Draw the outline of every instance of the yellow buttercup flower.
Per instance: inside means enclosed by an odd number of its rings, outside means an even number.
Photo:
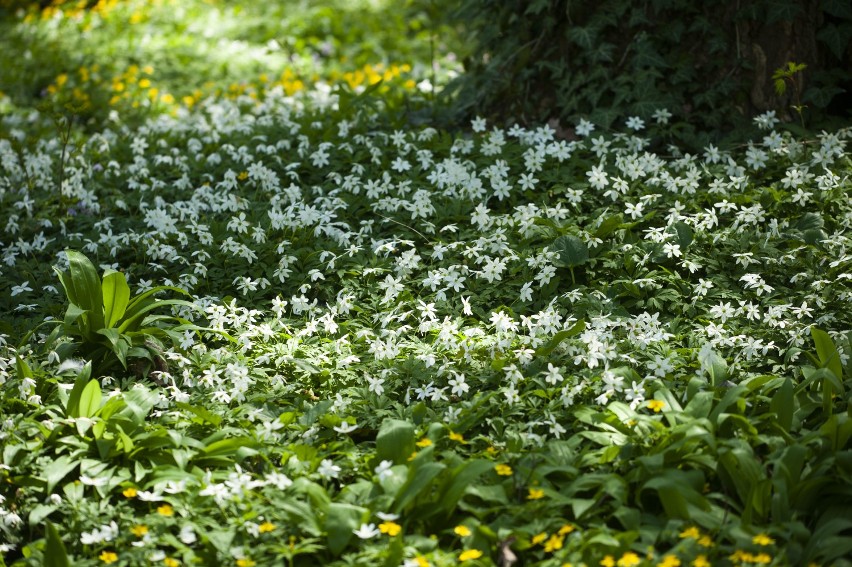
[[[540,543],[541,543],[547,539],[548,535],[545,531],[535,535],[531,540],[532,545],[536,545]]]
[[[137,537],[142,537],[147,534],[149,530],[148,530],[147,526],[143,525],[136,525],[130,528],[131,533]]]
[[[668,554],[663,557],[661,562],[657,563],[657,567],[680,567],[681,563],[680,559],[674,555]]]
[[[270,532],[274,530],[276,526],[270,522],[268,521],[267,521],[259,525],[258,529],[260,533],[265,533]]]
[[[416,445],[421,448],[425,448],[430,446],[434,443],[428,438],[424,437],[417,442]]]
[[[172,506],[168,504],[163,505],[158,507],[157,512],[159,515],[169,517],[174,515],[174,510]]]
[[[504,464],[498,464],[494,466],[498,475],[503,476],[511,476],[513,473],[511,466]]]
[[[752,538],[752,542],[757,545],[764,546],[769,546],[775,544],[775,540],[766,534],[765,533],[761,533],[756,535]]]
[[[692,526],[679,533],[679,537],[683,539],[687,538],[696,539],[700,538],[701,536],[700,532],[696,526]]]
[[[600,562],[601,567],[615,567],[616,563],[614,557],[610,555],[606,555]]]
[[[248,558],[241,558],[236,561],[236,563],[237,567],[255,567],[256,563],[256,562]]]
[[[544,497],[544,489],[529,488],[527,499],[532,500],[540,499]]]
[[[461,563],[466,561],[480,558],[484,554],[480,550],[476,549],[472,549],[464,551],[460,554],[458,558]]]
[[[653,410],[655,413],[659,413],[665,406],[665,402],[658,400],[649,400],[647,405],[649,409]]]
[[[381,533],[386,534],[392,537],[398,535],[401,531],[401,526],[397,523],[390,521],[380,523],[378,527]]]
[[[121,493],[127,498],[134,498],[136,497],[138,492],[135,488],[131,487],[126,489]]]
[[[549,553],[560,549],[563,547],[564,537],[557,534],[553,534],[544,545],[545,552]]]
[[[617,567],[634,567],[640,564],[641,560],[637,554],[633,552],[625,552],[622,557],[618,559],[617,563]]]
[[[163,563],[168,567],[179,567],[180,565],[180,561],[174,558],[168,557],[167,557],[163,559]]]
[[[464,438],[461,434],[453,432],[450,432],[448,436],[449,436],[449,439],[458,442],[462,443],[464,442]]]
[[[459,536],[461,537],[465,537],[470,536],[472,532],[471,531],[467,526],[461,525],[459,525],[454,528],[454,533]]]
[[[711,567],[711,565],[707,559],[705,555],[699,555],[692,561],[691,566],[694,567]]]
[[[118,556],[115,552],[109,551],[104,551],[99,555],[99,559],[106,564],[111,564],[118,561]]]

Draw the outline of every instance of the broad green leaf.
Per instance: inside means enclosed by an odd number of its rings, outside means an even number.
[[[36,526],[41,524],[44,519],[56,510],[59,506],[44,504],[38,504],[29,512],[28,521],[30,526]]]
[[[66,416],[75,418],[80,416],[80,400],[83,392],[91,377],[91,362],[87,362],[76,378],[74,385],[69,395],[66,407]]]
[[[588,261],[589,257],[589,252],[588,247],[584,241],[577,237],[572,235],[564,235],[555,239],[549,248],[553,251],[559,254],[555,264],[565,267],[576,267]]]
[[[681,249],[684,250],[693,242],[693,231],[690,226],[681,221],[673,223],[669,228],[668,231],[676,236]]]
[[[204,422],[211,424],[215,427],[219,426],[222,420],[221,416],[214,414],[203,407],[199,406],[195,406],[182,402],[178,402],[174,405],[180,409],[190,412],[199,418]]]
[[[548,343],[538,348],[536,351],[536,356],[549,356],[557,346],[563,341],[569,338],[577,335],[581,333],[585,330],[585,320],[580,319],[570,328],[558,332],[553,335]]]
[[[366,508],[344,503],[330,503],[328,509],[326,516],[325,527],[327,534],[328,547],[331,554],[335,556],[339,555],[346,547],[354,535],[353,531],[358,529],[362,520],[369,512]]]
[[[609,217],[601,223],[599,227],[595,230],[594,235],[597,238],[604,238],[620,228],[623,223],[623,217],[620,213]]]
[[[120,272],[110,272],[104,275],[102,283],[102,290],[104,309],[105,326],[110,328],[115,326],[124,316],[130,297],[130,289],[127,283],[125,275]]]
[[[100,408],[102,399],[102,393],[100,385],[97,379],[91,379],[83,390],[79,402],[79,407],[78,411],[79,417],[91,417],[95,416]]]
[[[88,311],[87,315],[92,332],[104,328],[103,301],[100,278],[96,269],[89,259],[81,253],[71,250],[65,250],[69,261],[70,278],[78,300],[73,302],[84,310]]]
[[[50,461],[44,468],[43,473],[46,484],[45,492],[50,495],[58,483],[70,473],[74,469],[79,465],[79,461],[68,456],[62,456]]]
[[[34,379],[34,375],[31,368],[27,362],[21,357],[16,355],[15,360],[16,366],[17,376],[19,380],[30,379]]]
[[[446,468],[445,464],[433,462],[425,462],[416,466],[412,466],[409,470],[409,479],[403,487],[395,500],[394,509],[394,513],[402,513],[409,504],[429,487],[434,478]]]
[[[814,341],[821,366],[828,369],[840,380],[842,380],[842,366],[839,354],[830,336],[825,332],[815,327],[811,327],[811,334]]]
[[[376,440],[377,459],[380,461],[385,460],[389,460],[396,464],[402,464],[406,463],[409,456],[414,452],[415,442],[415,429],[414,425],[408,422],[394,419],[386,419],[382,424],[378,433]]]
[[[55,526],[49,520],[45,524],[45,538],[44,559],[42,565],[44,567],[70,567],[70,562],[64,545]]]
[[[448,518],[451,515],[467,487],[475,483],[476,479],[486,472],[494,469],[494,462],[489,460],[479,459],[474,459],[463,464],[455,468],[444,482],[438,499],[436,504],[436,508],[440,508]]]
[[[794,411],[794,390],[791,378],[786,378],[782,385],[776,391],[770,402],[770,410],[776,414],[778,423],[784,430],[789,432],[792,426]]]

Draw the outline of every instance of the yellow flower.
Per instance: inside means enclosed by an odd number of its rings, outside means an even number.
[[[147,534],[149,530],[148,530],[147,526],[143,525],[135,525],[130,529],[131,533],[137,537],[142,537]]]
[[[692,561],[691,566],[694,567],[711,567],[711,565],[707,559],[705,555],[699,555]]]
[[[238,180],[242,181],[248,178],[249,176],[248,172],[246,171],[242,171],[237,175]]]
[[[680,533],[679,536],[681,538],[688,538],[697,539],[701,537],[700,532],[697,527],[693,526],[688,528]]]
[[[702,535],[701,537],[697,539],[697,543],[702,546],[704,547],[708,547],[708,548],[713,546],[713,542],[711,537],[707,535]]]
[[[397,523],[390,521],[380,523],[378,527],[381,533],[386,534],[392,537],[398,535],[401,531],[401,526]]]
[[[418,567],[429,567],[430,565],[428,561],[425,557],[419,555],[414,558],[414,560],[417,564]]]
[[[774,545],[776,541],[765,533],[760,534],[756,535],[752,538],[752,542],[757,545],[764,546]]]
[[[527,499],[532,500],[540,499],[544,497],[544,489],[529,488]]]
[[[139,79],[138,86],[141,88],[145,88],[145,89],[151,86],[151,82],[148,78],[144,78],[140,80]]]
[[[424,437],[417,442],[416,445],[421,448],[425,448],[430,446],[434,443],[428,438]]]
[[[121,493],[127,498],[135,498],[137,495],[137,491],[135,488],[131,487],[126,489]]]
[[[569,524],[565,524],[559,529],[558,533],[561,535],[566,535],[571,533],[576,529],[574,525]]]
[[[237,567],[254,567],[257,563],[248,558],[241,558],[236,561],[236,563]]]
[[[665,402],[658,400],[649,400],[648,403],[648,408],[652,410],[656,413],[659,413],[665,406]]]
[[[546,540],[548,536],[549,535],[545,532],[541,532],[533,537],[531,541],[532,545],[536,545]]]
[[[511,476],[513,473],[511,466],[504,464],[498,464],[494,466],[498,475],[503,476]]]
[[[163,505],[158,507],[157,512],[159,515],[169,517],[174,515],[174,511],[172,506],[168,504]]]
[[[465,537],[470,536],[472,532],[471,531],[467,526],[461,525],[459,525],[454,528],[454,533],[459,536],[461,537]]]
[[[680,559],[674,555],[668,554],[663,557],[661,562],[657,563],[657,567],[680,567],[681,563]]]
[[[486,452],[492,455],[496,454],[498,451],[498,449],[497,448],[493,446],[489,446],[488,448],[487,446]]]
[[[634,567],[640,564],[641,560],[637,554],[633,552],[625,552],[622,556],[617,562],[617,567]]]
[[[457,442],[464,443],[464,437],[460,434],[454,432],[450,432],[448,436],[449,436],[449,439]]]
[[[600,565],[604,567],[615,567],[616,563],[614,557],[610,555],[606,555],[600,562]]]
[[[270,522],[268,521],[267,521],[259,525],[258,529],[260,533],[265,533],[270,532],[274,530],[276,526]]]
[[[557,534],[553,534],[548,540],[545,544],[544,551],[549,553],[561,549],[563,546],[564,537]]]
[[[163,563],[168,567],[179,567],[180,565],[180,561],[176,559],[169,557],[167,557],[163,559]]]
[[[118,556],[115,552],[109,551],[104,551],[99,555],[99,559],[106,564],[111,564],[118,561]]]
[[[762,552],[753,557],[753,562],[759,564],[768,564],[772,562],[772,557],[768,553]]]
[[[470,549],[461,553],[458,558],[461,563],[466,561],[480,558],[484,554],[480,550],[476,549]]]

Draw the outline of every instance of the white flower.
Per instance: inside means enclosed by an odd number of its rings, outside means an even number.
[[[338,466],[333,464],[333,461],[329,459],[323,459],[321,463],[316,472],[321,476],[327,479],[338,478],[339,474],[342,469]]]
[[[29,286],[29,281],[26,281],[21,284],[16,286],[12,286],[11,292],[11,296],[13,297],[25,292],[33,291],[33,288]]]
[[[371,523],[370,524],[362,523],[358,530],[353,530],[353,533],[361,539],[370,539],[380,534],[380,532],[377,528],[375,524]]]
[[[564,380],[559,367],[553,367],[552,363],[548,363],[548,370],[545,377],[545,382],[552,385],[556,385]]]
[[[592,123],[582,118],[575,128],[575,132],[578,136],[585,137],[589,135],[594,131],[595,127]]]
[[[378,475],[380,481],[392,475],[391,469],[393,465],[393,462],[389,460],[382,460],[379,465],[374,468],[374,472]]]

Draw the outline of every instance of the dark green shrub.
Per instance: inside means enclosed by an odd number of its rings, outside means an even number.
[[[772,73],[790,61],[806,64],[802,101],[811,120],[824,116],[827,111],[846,111],[839,95],[852,85],[852,7],[844,1],[806,2],[791,0],[724,1],[652,0],[645,2],[610,0],[598,3],[562,0],[466,0],[452,16],[473,33],[474,53],[465,60],[466,73],[448,87],[447,92],[461,112],[530,123],[554,118],[570,124],[582,115],[600,126],[608,126],[617,118],[632,115],[649,118],[655,109],[666,108],[695,127],[729,131],[760,111],[775,110],[782,116],[790,115],[795,93],[778,94],[773,88]]]

